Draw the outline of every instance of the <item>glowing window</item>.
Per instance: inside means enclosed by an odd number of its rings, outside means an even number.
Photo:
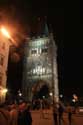
[[[33,69],[33,74],[37,73],[36,72],[36,69]]]
[[[43,66],[42,71],[44,74],[45,72],[45,68]]]

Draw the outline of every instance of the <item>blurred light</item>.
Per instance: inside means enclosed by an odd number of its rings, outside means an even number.
[[[3,35],[10,40],[10,41],[13,45],[18,46],[18,45],[14,39],[13,39],[8,31],[5,27],[1,27],[1,29],[0,30]]]
[[[6,89],[2,89],[2,93],[4,94],[8,92],[8,89],[4,88]]]
[[[2,26],[1,31],[2,33],[5,37],[10,38],[11,38],[9,32],[3,27]]]
[[[63,96],[64,95],[60,94],[60,98],[63,98]]]
[[[79,108],[79,112],[83,112],[83,108]]]
[[[78,98],[76,94],[73,94],[73,98],[76,100],[78,100]]]
[[[22,96],[22,94],[19,89],[18,94],[20,96]]]
[[[45,96],[42,97],[45,98]]]
[[[51,96],[54,94],[51,92],[48,94]]]
[[[72,102],[76,102],[76,100],[74,99],[72,99]]]
[[[22,96],[22,93],[19,93],[19,96]]]

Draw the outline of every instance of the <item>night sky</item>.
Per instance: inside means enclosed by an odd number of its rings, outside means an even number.
[[[8,10],[12,10],[14,15],[12,17],[10,12],[8,11],[8,15],[11,23],[16,22],[20,22],[20,26],[18,26],[18,30],[21,25],[21,30],[24,34],[32,32],[34,33],[36,30],[36,28],[38,20],[39,17],[44,18],[46,15],[47,19],[47,23],[52,25],[51,26],[53,31],[54,37],[56,33],[56,43],[58,47],[58,63],[59,79],[59,83],[60,93],[67,95],[65,96],[70,96],[74,93],[75,93],[79,96],[83,96],[82,87],[83,89],[83,83],[82,85],[83,80],[82,78],[83,72],[83,68],[82,63],[83,65],[82,56],[82,49],[83,47],[81,43],[82,39],[82,34],[80,31],[81,28],[82,30],[83,24],[81,19],[82,15],[82,10],[80,11],[78,3],[74,5],[74,3],[68,3],[69,7],[63,5],[65,4],[61,1],[55,2],[55,3],[51,0],[47,1],[49,0],[37,0],[33,1],[29,0],[22,0],[24,1],[18,0],[19,1],[15,0],[9,1],[3,0],[0,4],[1,5],[1,9],[5,8]],[[21,59],[18,63],[12,62],[10,58],[9,57],[8,76],[8,83],[10,87],[15,89],[12,89],[17,91],[21,83],[22,73],[22,57]],[[19,35],[21,32],[18,33],[18,34]],[[18,52],[20,50],[19,48]]]

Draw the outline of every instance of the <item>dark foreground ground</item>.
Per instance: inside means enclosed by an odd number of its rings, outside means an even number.
[[[52,110],[51,109],[49,110],[42,110],[44,111],[40,110],[36,110],[31,112],[33,121],[33,124],[31,125],[54,125],[53,114],[52,115]],[[72,117],[72,124],[70,125],[83,125],[83,115],[77,114],[73,114]],[[62,125],[69,125],[67,115],[67,113],[64,113],[63,118]]]

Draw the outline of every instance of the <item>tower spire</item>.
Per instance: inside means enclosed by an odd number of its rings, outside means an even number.
[[[43,31],[43,35],[48,36],[49,35],[49,31],[47,23],[47,17],[45,15],[44,20],[44,26]]]
[[[49,31],[47,23],[47,17],[45,16],[44,18],[40,18],[39,16],[38,21],[39,22],[38,29],[38,35],[43,35],[48,36],[49,35]]]

